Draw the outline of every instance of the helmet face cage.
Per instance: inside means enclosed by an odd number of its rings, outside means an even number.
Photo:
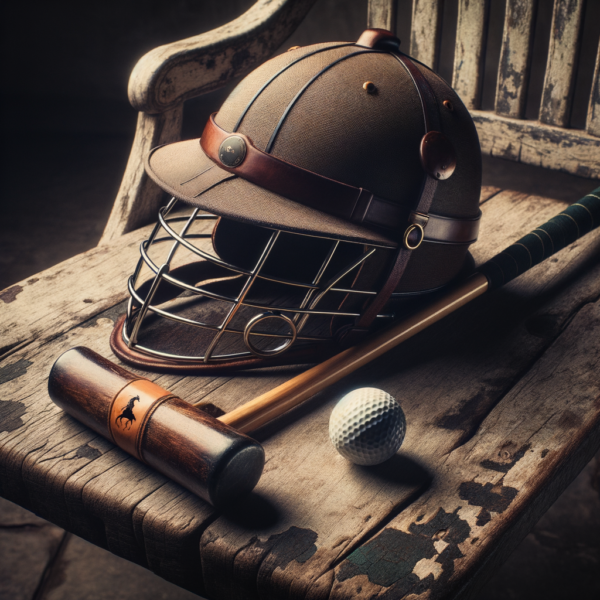
[[[250,357],[269,358],[285,352],[293,347],[329,343],[339,323],[360,317],[360,308],[376,291],[353,288],[359,274],[382,248],[232,222],[218,223],[220,218],[173,198],[160,212],[158,222],[148,239],[141,244],[141,256],[128,284],[130,298],[121,335],[129,349],[162,359],[210,364]],[[225,259],[214,249],[216,229],[227,226],[236,234],[236,228],[248,236],[246,240],[237,239],[238,258],[235,262]],[[392,313],[378,315],[378,321],[393,319]],[[166,332],[164,319],[169,320],[170,333]],[[298,274],[296,278],[289,278],[288,273]]]

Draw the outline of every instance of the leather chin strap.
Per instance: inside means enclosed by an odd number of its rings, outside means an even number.
[[[338,341],[344,345],[353,345],[368,333],[374,321],[391,297],[405,271],[413,251],[420,245],[424,237],[424,229],[430,217],[429,212],[439,180],[446,179],[452,175],[456,162],[453,149],[448,139],[439,131],[441,123],[436,99],[430,84],[408,56],[398,53],[399,40],[388,31],[373,29],[363,33],[356,44],[371,47],[386,47],[405,69],[412,79],[421,101],[425,127],[425,133],[421,143],[421,161],[425,171],[425,176],[417,205],[410,214],[402,245],[398,249],[385,282],[378,293],[353,325],[343,327],[335,334]]]
[[[399,40],[388,30],[369,29],[362,34],[356,45],[388,52],[397,59],[410,76],[421,101],[425,131],[420,148],[420,156],[425,175],[417,205],[411,207],[379,197],[368,191],[333,180],[284,161],[256,148],[248,137],[240,133],[229,134],[216,125],[213,114],[208,121],[199,143],[207,156],[221,168],[286,198],[365,226],[401,232],[398,248],[385,282],[377,294],[354,324],[343,326],[334,336],[345,345],[354,344],[368,332],[375,319],[389,300],[405,271],[413,251],[426,239],[446,243],[468,244],[476,240],[480,218],[462,220],[436,216],[429,213],[438,182],[451,176],[457,163],[451,142],[440,131],[440,116],[435,95],[429,83],[410,58],[398,52]]]

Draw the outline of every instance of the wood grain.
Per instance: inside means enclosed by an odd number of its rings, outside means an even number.
[[[460,0],[459,2],[452,86],[468,109],[479,109],[480,105],[487,36],[487,25],[489,13],[489,0]]]
[[[586,464],[600,445],[600,352],[596,341],[600,335],[600,303],[586,304],[569,326],[534,366],[488,415],[472,439],[447,455],[430,489],[390,523],[376,536],[336,568],[336,582],[331,598],[346,598],[360,585],[365,596],[384,591],[396,598],[429,590],[429,598],[474,597],[487,569],[495,562],[496,557],[512,550],[568,483]],[[402,554],[390,552],[384,559],[398,568],[393,576],[378,550],[379,540],[384,537],[403,539],[407,547]],[[414,566],[410,573],[398,578],[402,559]],[[382,586],[386,572],[397,581]],[[543,488],[545,492],[532,503],[532,494]]]
[[[15,290],[9,295],[10,301],[0,301],[2,313],[2,331],[0,359],[8,357],[18,349],[27,345],[39,346],[75,326],[87,322],[93,326],[94,318],[104,311],[108,311],[104,318],[113,319],[125,312],[125,308],[117,305],[128,297],[127,280],[134,270],[139,254],[139,245],[149,234],[153,226],[148,226],[123,236],[110,244],[99,246],[65,261],[17,284],[4,292]],[[202,231],[210,231],[212,225],[209,221],[199,224]]]
[[[396,0],[368,0],[367,17],[367,28],[376,28],[385,29],[395,34],[396,33],[397,13],[397,4]]]
[[[535,122],[508,118],[485,111],[471,111],[479,136],[482,152],[491,156],[502,158],[591,178],[600,178],[600,139],[579,130],[565,129]]]
[[[175,107],[185,100],[219,88],[232,79],[245,75],[271,55],[297,27],[316,0],[258,0],[249,10],[233,21],[206,33],[155,48],[141,58],[132,72],[129,83],[129,98],[133,107],[142,112],[150,114],[162,113]]]
[[[409,54],[435,71],[437,71],[438,65],[438,57],[441,39],[441,31],[443,8],[443,0],[414,0],[412,8],[412,27]]]
[[[580,40],[584,4],[584,0],[555,0],[545,76],[539,116],[539,120],[544,123],[566,128],[569,124],[571,102],[574,86],[576,71],[576,63]]]
[[[600,137],[600,43],[599,43],[594,72],[586,123],[586,132],[591,135]]]
[[[495,113],[520,119],[524,117],[530,65],[533,45],[533,37],[537,0],[508,0],[506,4],[503,34],[498,74],[495,102]]]

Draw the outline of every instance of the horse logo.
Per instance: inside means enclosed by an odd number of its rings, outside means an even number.
[[[138,395],[130,399],[128,403],[119,416],[117,416],[115,420],[116,424],[120,427],[119,421],[125,420],[124,430],[130,429],[133,421],[137,420],[136,419],[133,413],[134,404],[137,400],[139,403],[140,399]]]

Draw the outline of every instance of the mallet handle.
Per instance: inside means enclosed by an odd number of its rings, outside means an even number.
[[[247,432],[258,428],[378,357],[397,345],[466,304],[489,289],[494,289],[506,283],[600,225],[600,187],[512,245],[480,267],[474,275],[429,306],[373,337],[342,352],[219,418],[223,422],[242,432]]]

